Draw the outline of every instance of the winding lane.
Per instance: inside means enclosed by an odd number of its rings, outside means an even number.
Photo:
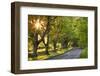
[[[50,60],[57,59],[75,59],[80,58],[80,56],[82,49],[78,48],[75,48],[71,50],[70,51],[58,56],[56,56],[52,58],[48,59]]]

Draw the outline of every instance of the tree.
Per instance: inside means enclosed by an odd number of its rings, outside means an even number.
[[[29,16],[29,32],[32,32],[33,35],[33,56],[37,56],[37,49],[38,49],[38,46],[43,41],[44,44],[46,48],[46,54],[49,54],[49,52],[48,52],[48,42],[46,44],[44,38],[45,37],[49,30],[49,21],[48,21],[48,18],[44,16]],[[40,39],[38,37],[40,35],[41,38]],[[48,39],[48,38],[47,39]],[[47,41],[48,41],[48,40]]]
[[[50,35],[53,45],[54,50],[56,53],[57,44],[59,40],[60,34],[61,31],[63,26],[61,24],[62,20],[63,20],[61,16],[54,16],[53,18],[52,16],[51,27]]]
[[[78,25],[80,26],[77,27],[79,30],[78,34],[79,38],[79,43],[78,43],[81,48],[83,48],[87,47],[88,37],[88,25],[87,27],[88,22],[87,24],[88,18],[86,17],[82,17],[78,19]]]

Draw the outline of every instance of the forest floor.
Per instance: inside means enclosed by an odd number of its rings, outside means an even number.
[[[71,50],[70,51],[65,53],[61,55],[50,58],[49,57],[50,60],[57,59],[75,59],[80,58],[80,55],[82,51],[83,50],[79,48],[75,48]]]

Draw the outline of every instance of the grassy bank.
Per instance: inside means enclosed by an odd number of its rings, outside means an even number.
[[[49,55],[43,54],[45,55],[41,54],[43,55],[39,55],[36,57],[29,57],[28,59],[29,61],[38,60],[45,60],[56,56],[64,54],[64,53],[69,51],[73,48],[71,47],[72,48],[62,49],[57,50],[57,52],[51,51],[49,51]],[[43,51],[42,50],[42,52],[43,52]]]
[[[80,58],[88,58],[88,49],[86,48],[84,49],[83,49],[80,55]]]

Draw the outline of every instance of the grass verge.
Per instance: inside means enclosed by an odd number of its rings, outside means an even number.
[[[86,48],[84,48],[81,53],[80,56],[80,58],[88,58],[88,49]]]
[[[64,53],[69,51],[73,48],[69,48],[67,49],[61,49],[57,50],[57,52],[50,51],[49,54],[50,55],[39,55],[36,57],[30,57],[29,56],[28,61],[39,60],[46,60],[53,57],[64,54]]]

